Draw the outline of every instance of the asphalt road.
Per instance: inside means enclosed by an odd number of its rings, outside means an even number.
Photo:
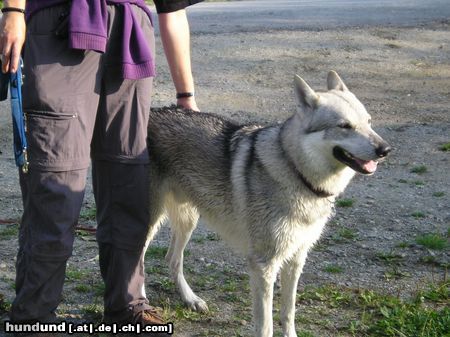
[[[189,9],[191,28],[194,33],[211,33],[216,34],[220,33],[262,31],[267,30],[293,30],[297,29],[310,30],[316,30],[351,27],[386,26],[412,26],[431,21],[450,20],[450,0],[305,0],[257,0],[253,1],[219,2],[197,4]]]

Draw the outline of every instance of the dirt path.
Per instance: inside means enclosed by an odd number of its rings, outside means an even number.
[[[369,289],[406,298],[432,283],[438,284],[444,279],[450,261],[448,239],[450,224],[450,152],[441,150],[442,145],[450,142],[450,23],[445,21],[426,24],[413,28],[380,27],[311,31],[275,31],[222,34],[218,36],[205,34],[194,35],[192,40],[198,102],[203,111],[215,112],[243,121],[275,122],[284,119],[295,110],[292,83],[294,73],[299,74],[317,89],[324,89],[327,71],[335,68],[373,116],[375,129],[394,146],[392,155],[373,177],[357,177],[350,186],[320,242],[310,255],[299,285],[299,291],[308,286],[337,286],[352,289]],[[175,322],[177,336],[249,336],[251,329],[251,308],[244,261],[229,250],[221,240],[201,226],[189,244],[185,270],[199,294],[210,303],[211,314],[199,315],[183,309],[162,260],[168,241],[168,229],[162,230],[147,256],[148,294],[156,303],[166,308],[165,314]],[[78,233],[74,257],[70,260],[64,298],[58,314],[63,318],[78,322],[88,319],[99,320],[102,288],[98,272],[96,244],[90,234]],[[2,104],[0,120],[0,219],[19,219],[21,206],[16,173],[11,155],[11,134],[8,117]],[[17,246],[17,226],[0,223],[0,292],[6,304],[13,299],[14,262]],[[318,313],[312,312],[307,302],[299,302],[298,321],[299,330],[310,330],[312,336],[351,336],[350,330],[341,328],[344,319],[341,313],[330,310],[322,313],[324,324],[310,318]],[[155,85],[154,106],[172,104],[173,91],[163,56],[158,54],[159,74]],[[433,234],[447,242],[442,249],[427,248],[420,238],[427,234]],[[92,226],[92,197],[89,192],[81,222]],[[7,318],[6,314],[0,310],[0,318]]]

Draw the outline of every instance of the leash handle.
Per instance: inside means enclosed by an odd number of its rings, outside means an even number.
[[[10,73],[10,98],[13,123],[14,152],[16,165],[21,168],[23,173],[27,173],[29,164],[28,159],[27,148],[25,118],[22,105],[22,69],[23,63],[21,59],[20,61],[18,69],[15,73]]]

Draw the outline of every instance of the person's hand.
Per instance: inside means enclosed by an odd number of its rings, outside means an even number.
[[[25,40],[26,27],[25,22],[25,17],[23,13],[15,12],[5,12],[0,21],[0,51],[2,55],[2,70],[4,73],[9,72],[16,72],[18,68],[21,51]]]
[[[200,112],[200,110],[197,105],[195,98],[192,96],[193,97],[188,97],[178,98],[177,101],[177,106],[183,107],[183,108],[195,111],[196,112]]]

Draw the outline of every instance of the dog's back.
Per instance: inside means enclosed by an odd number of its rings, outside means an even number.
[[[151,110],[148,131],[148,145],[151,167],[152,191],[157,191],[161,195],[154,198],[167,197],[162,201],[167,209],[168,204],[175,202],[179,204],[188,203],[197,209],[201,210],[201,215],[212,225],[216,224],[218,220],[222,220],[217,229],[220,234],[226,236],[230,235],[234,230],[224,223],[234,224],[236,219],[233,210],[233,194],[231,180],[232,163],[234,155],[233,147],[234,137],[244,126],[213,114],[184,111],[172,107]]]

